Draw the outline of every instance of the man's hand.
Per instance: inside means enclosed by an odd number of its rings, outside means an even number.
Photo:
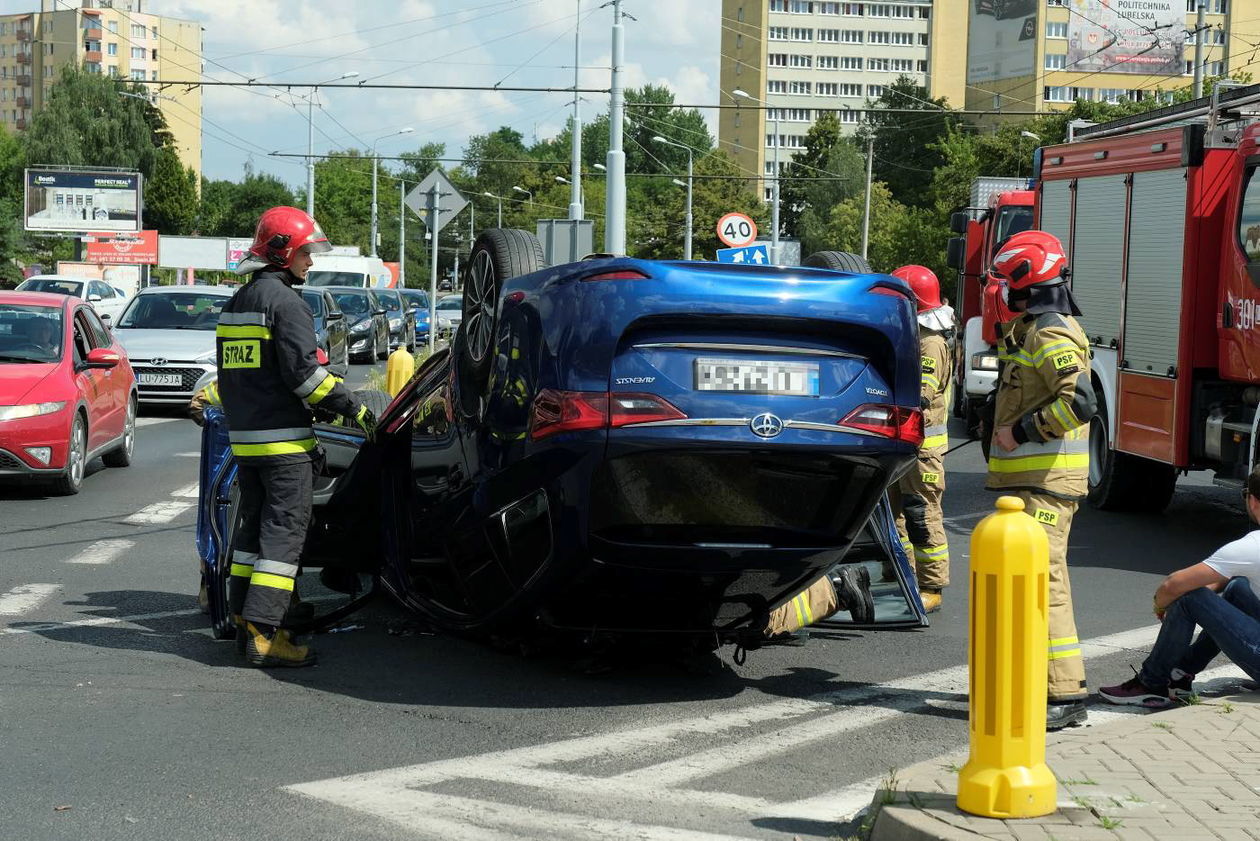
[[[377,419],[373,412],[365,405],[361,405],[353,420],[364,430],[368,442],[375,442],[377,427]]]
[[[1019,446],[1013,435],[1012,427],[1008,425],[995,428],[993,442],[1003,450],[1007,452],[1011,452]]]

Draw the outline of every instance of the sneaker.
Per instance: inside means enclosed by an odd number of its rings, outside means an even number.
[[[1184,702],[1194,695],[1193,686],[1194,675],[1186,673],[1179,669],[1174,669],[1170,681],[1168,694],[1172,699]]]
[[[1108,702],[1119,705],[1141,706],[1151,709],[1160,709],[1172,706],[1173,700],[1168,691],[1160,692],[1153,690],[1145,685],[1135,673],[1134,677],[1118,685],[1101,687],[1098,694]]]

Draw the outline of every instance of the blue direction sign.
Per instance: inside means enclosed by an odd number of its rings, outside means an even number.
[[[767,244],[755,244],[748,246],[736,248],[717,249],[716,254],[717,262],[722,263],[749,264],[754,265],[768,265],[770,261]]]

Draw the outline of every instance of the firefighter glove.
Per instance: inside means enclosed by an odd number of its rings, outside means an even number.
[[[377,419],[373,412],[365,405],[361,405],[353,420],[363,429],[369,442],[375,442],[377,427]]]

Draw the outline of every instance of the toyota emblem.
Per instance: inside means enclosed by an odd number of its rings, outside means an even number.
[[[753,418],[750,422],[750,428],[753,433],[758,436],[767,439],[776,437],[783,431],[784,425],[782,420],[775,415],[770,413],[763,413]]]
[[[168,365],[168,360],[164,358],[157,357],[150,360],[150,364],[154,366],[160,367]]]

